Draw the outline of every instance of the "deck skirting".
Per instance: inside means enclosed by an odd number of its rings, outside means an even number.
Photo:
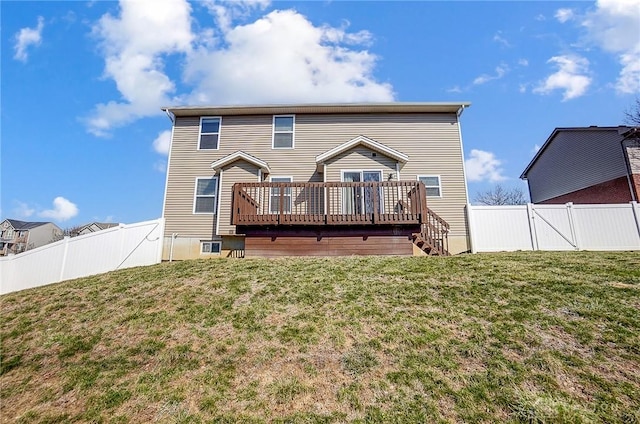
[[[383,228],[359,227],[345,227],[331,228],[323,227],[299,229],[278,227],[274,228],[239,227],[245,233],[245,257],[321,256],[370,255],[413,255],[412,234],[419,230],[419,226],[388,226]]]

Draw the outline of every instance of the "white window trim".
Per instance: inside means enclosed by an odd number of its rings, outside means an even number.
[[[201,116],[199,123],[199,131],[197,145],[197,150],[210,151],[214,151],[219,150],[221,141],[222,123],[222,116]],[[202,123],[203,119],[219,119],[218,139],[217,148],[215,149],[200,149],[201,141],[201,136],[203,135],[202,130]],[[213,133],[203,133],[206,134],[215,134]]]
[[[344,174],[348,172],[359,172],[361,175],[362,178],[364,172],[379,172],[381,177],[381,182],[385,181],[384,180],[384,170],[382,169],[370,169],[362,168],[360,169],[341,169],[341,182],[345,182],[344,179]]]
[[[295,149],[295,139],[296,117],[294,113],[289,115],[273,115],[272,122],[272,150],[290,150]],[[275,133],[276,135],[275,126],[275,122],[276,118],[280,118],[283,117],[289,117],[293,118],[293,127],[291,132],[292,136],[292,143],[291,147],[275,147]],[[288,132],[280,131],[278,133],[290,133]]]
[[[427,174],[420,174],[422,175],[417,175],[417,180],[420,181],[420,178],[435,177],[439,178],[438,179],[438,186],[440,195],[439,196],[427,195],[427,197],[432,198],[443,198],[442,180],[441,175]],[[435,188],[435,186],[426,186],[426,183],[425,186],[427,188],[432,187],[430,188]]]
[[[360,169],[341,169],[341,182],[345,182],[344,179],[344,174],[348,172],[359,172],[362,180],[359,182],[364,182],[363,179],[364,178],[363,173],[366,172],[380,172],[380,182],[384,181],[384,169],[370,169],[362,168]],[[380,202],[381,209],[380,213],[385,213],[385,207],[384,202]],[[380,188],[380,193],[379,197],[382,198],[382,188]]]
[[[191,212],[195,215],[217,215],[217,208],[219,203],[220,187],[220,181],[218,176],[198,176],[200,177],[195,177],[194,186],[193,207]],[[209,180],[214,179],[216,180],[217,188],[215,196],[197,196],[198,180],[200,179],[205,179]],[[196,212],[196,201],[197,197],[215,197],[214,212]]]
[[[274,182],[273,179],[276,178],[287,178],[290,180],[287,182],[293,182],[293,176],[275,175],[273,176],[269,176],[269,182]],[[269,209],[268,210],[270,214],[278,214],[281,212],[272,212],[271,205],[272,192],[272,188],[270,188],[269,193],[269,206],[268,204]],[[285,214],[291,214],[293,209],[293,190],[290,196],[289,195],[291,204],[290,207],[290,212],[282,212]]]
[[[222,241],[218,240],[207,240],[205,241],[201,241],[200,244],[200,255],[213,255],[217,256],[221,255],[222,249],[221,250]],[[212,244],[210,245],[217,244],[219,247],[218,252],[213,252],[212,248],[210,252],[205,252],[204,253],[203,248],[205,244]]]

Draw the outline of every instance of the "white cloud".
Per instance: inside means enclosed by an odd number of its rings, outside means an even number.
[[[156,138],[153,142],[153,147],[156,152],[164,155],[168,155],[170,147],[171,141],[171,130],[166,130],[161,132],[160,132]]]
[[[506,180],[506,177],[502,175],[503,169],[499,166],[503,163],[495,157],[494,153],[476,149],[472,149],[469,158],[465,160],[465,168],[468,181],[483,181],[496,182]]]
[[[522,58],[518,60],[518,65],[525,67],[527,67],[529,65],[529,61],[525,58]]]
[[[123,100],[98,104],[87,120],[88,130],[97,135],[107,135],[114,128],[143,117],[158,114],[160,106],[178,104],[215,104],[354,101],[389,101],[394,99],[392,85],[374,80],[373,71],[378,57],[366,50],[374,38],[368,31],[348,32],[348,21],[338,28],[325,25],[316,26],[300,14],[292,10],[274,11],[253,22],[244,25],[236,24],[237,19],[246,18],[250,10],[263,9],[269,1],[224,2],[212,1],[204,3],[214,17],[215,26],[194,25],[200,32],[193,32],[190,4],[183,0],[142,1],[120,0],[120,16],[104,15],[94,28],[94,33],[101,41],[105,62],[104,76],[115,82]],[[184,92],[177,92],[174,76],[167,74],[164,69],[168,55],[179,60],[182,83],[190,87]]]
[[[556,90],[563,90],[563,101],[579,97],[585,94],[592,80],[588,75],[589,69],[589,63],[587,59],[576,55],[563,55],[550,58],[547,62],[555,65],[558,69],[556,72],[550,75],[533,90],[534,93],[544,94],[548,94]]]
[[[59,196],[53,200],[53,209],[44,210],[38,213],[39,217],[49,218],[55,221],[65,221],[70,219],[74,217],[78,214],[78,209],[76,205],[70,201],[63,197]]]
[[[159,109],[162,105],[173,103],[171,95],[175,90],[175,84],[164,72],[164,55],[176,53],[185,53],[190,50],[193,37],[191,30],[191,7],[186,0],[131,1],[120,0],[121,16],[115,17],[105,14],[93,28],[93,34],[101,40],[101,47],[105,57],[104,77],[114,80],[123,99],[121,102],[111,101],[105,104],[98,104],[87,122],[89,131],[97,135],[106,135],[114,127],[126,124],[139,118],[161,113]]]
[[[616,90],[621,93],[640,93],[640,0],[599,0],[594,10],[588,13],[580,23],[587,31],[587,37],[594,44],[606,51],[617,55],[621,68],[620,73],[615,85]]]
[[[501,64],[495,68],[496,75],[492,75],[484,74],[474,79],[473,84],[478,85],[484,84],[490,81],[500,79],[509,71],[509,67],[505,64]]]
[[[534,146],[533,150],[532,151],[533,153],[537,153],[540,150],[541,146],[536,143]]]
[[[161,173],[165,173],[167,169],[167,161],[165,160],[157,160],[153,165],[153,169]]]
[[[35,213],[35,208],[31,207],[26,203],[19,201],[14,201],[15,206],[12,212],[16,218],[23,219],[28,218]]]
[[[493,41],[503,45],[505,47],[511,47],[511,45],[508,40],[504,37],[503,38],[502,33],[503,32],[499,31],[494,35],[493,40]]]
[[[369,42],[370,36],[363,32],[351,34],[344,29],[326,26],[315,26],[303,16],[291,10],[272,12],[251,24],[235,26],[224,34],[224,47],[213,49],[201,47],[189,56],[185,74],[186,79],[197,87],[188,98],[191,103],[262,103],[356,101],[391,101],[394,97],[391,85],[377,82],[372,75],[377,57],[367,51],[347,47]]]
[[[559,22],[564,23],[574,18],[574,12],[572,9],[566,8],[562,8],[557,10],[554,16]]]
[[[19,61],[26,62],[28,58],[27,48],[32,45],[37,46],[41,44],[42,40],[42,31],[44,27],[44,20],[42,16],[39,16],[36,28],[30,28],[26,27],[21,29],[15,36],[15,43],[14,47],[15,53],[14,58]]]
[[[446,90],[447,92],[452,93],[461,93],[464,91],[457,85],[455,86],[450,88]]]

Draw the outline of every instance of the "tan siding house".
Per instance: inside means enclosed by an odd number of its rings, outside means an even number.
[[[174,126],[171,145],[163,215],[166,221],[164,259],[179,259],[216,255],[242,255],[250,240],[268,237],[275,243],[273,251],[278,250],[277,239],[289,244],[304,241],[309,247],[303,254],[350,254],[332,248],[323,252],[323,244],[332,246],[359,238],[362,244],[369,239],[382,240],[387,236],[397,238],[388,246],[419,241],[420,227],[428,228],[426,212],[420,209],[424,199],[420,197],[426,183],[426,209],[439,220],[449,225],[446,234],[449,254],[468,251],[468,236],[465,215],[467,200],[459,116],[468,103],[390,103],[386,104],[340,104],[273,106],[178,107],[165,109],[172,117]],[[382,248],[368,244],[361,252],[380,253]],[[256,183],[243,188],[235,183]],[[399,251],[407,252],[404,245]]]

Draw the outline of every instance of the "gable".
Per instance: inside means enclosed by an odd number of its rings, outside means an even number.
[[[396,162],[404,163],[408,162],[409,158],[407,155],[397,150],[369,138],[361,135],[337,146],[315,157],[318,172],[322,172],[323,165],[357,147],[363,147],[373,152],[378,153]]]
[[[218,172],[235,161],[242,160],[257,167],[264,173],[270,173],[270,169],[268,164],[264,161],[254,156],[248,154],[242,151],[237,151],[212,163],[211,166],[216,172]]]

